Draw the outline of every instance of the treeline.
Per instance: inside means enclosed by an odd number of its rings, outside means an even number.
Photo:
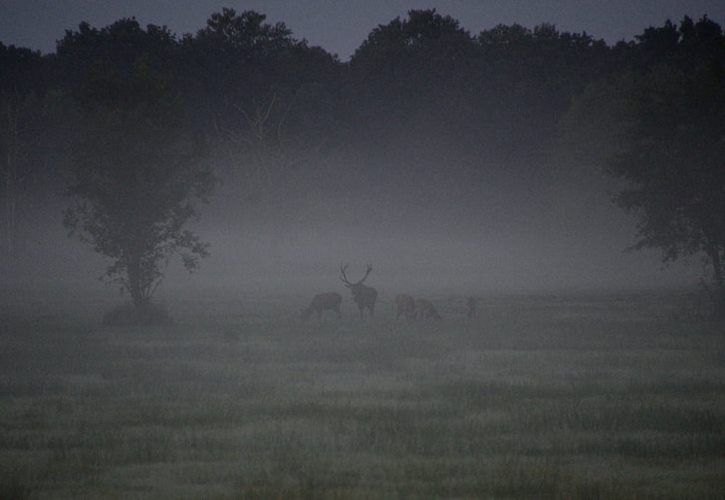
[[[719,25],[706,17],[648,28],[630,41],[610,45],[585,33],[562,32],[547,23],[531,28],[504,24],[475,34],[463,29],[457,20],[432,10],[416,10],[373,29],[348,62],[295,37],[284,23],[269,24],[262,13],[227,9],[212,15],[197,33],[178,36],[162,26],[142,26],[134,19],[122,19],[102,29],[83,23],[63,35],[52,55],[0,44],[1,167],[5,250],[10,259],[19,204],[35,189],[71,193],[77,202],[65,215],[69,229],[87,233],[97,222],[82,219],[93,211],[100,195],[111,206],[113,185],[147,186],[129,197],[146,211],[160,189],[178,190],[164,210],[176,210],[188,193],[164,185],[163,178],[182,165],[191,165],[181,177],[199,199],[210,195],[214,177],[237,187],[242,211],[245,202],[273,202],[317,190],[365,192],[384,184],[400,194],[425,186],[446,189],[455,196],[456,189],[503,178],[536,183],[554,149],[561,146],[562,126],[578,130],[595,127],[611,110],[586,106],[587,95],[615,81],[659,71],[665,66],[684,72],[708,71],[718,85],[725,70],[725,38]],[[116,162],[116,171],[102,179],[97,165]],[[179,232],[177,243],[192,249],[196,243]],[[174,223],[180,226],[196,212],[189,207]],[[105,248],[107,256],[122,253],[120,249]],[[147,166],[165,164],[163,170]]]
[[[214,142],[244,142],[247,148],[262,148],[297,158],[326,148],[353,147],[372,156],[391,154],[390,148],[423,132],[434,131],[460,146],[490,157],[506,157],[549,144],[562,116],[587,84],[629,71],[641,71],[674,57],[689,65],[692,53],[722,51],[722,32],[719,25],[705,17],[696,23],[686,17],[678,26],[668,21],[664,26],[649,28],[632,41],[609,46],[585,33],[561,32],[546,23],[531,29],[518,25],[500,25],[474,35],[460,27],[458,21],[433,10],[413,11],[373,30],[346,64],[333,55],[296,38],[284,23],[268,24],[263,14],[226,9],[209,17],[206,28],[180,38],[163,26],[142,26],[134,19],[122,19],[105,28],[95,28],[83,23],[60,39],[55,53],[46,55],[0,43],[0,89],[4,108],[30,107],[16,121],[28,137],[16,137],[16,148],[31,150],[30,138],[55,138],[60,132],[58,125],[74,123],[76,109],[97,105],[133,106],[154,89],[173,98],[185,115],[186,127]],[[56,112],[62,116],[40,120],[51,128],[39,134],[31,115]],[[3,150],[12,149],[7,123],[3,123]],[[23,163],[23,173],[35,159]],[[519,147],[525,138],[527,148]]]
[[[500,25],[474,35],[461,27],[458,21],[433,10],[418,10],[373,29],[348,62],[296,38],[284,23],[268,24],[263,13],[226,10],[211,15],[205,27],[192,35],[177,36],[164,27],[150,25],[144,28],[134,19],[123,19],[101,29],[83,23],[60,39],[55,53],[45,55],[25,49],[0,45],[0,89],[4,114],[2,147],[18,160],[3,160],[3,172],[14,171],[27,183],[41,165],[56,171],[64,151],[85,111],[97,106],[131,108],[155,94],[162,94],[176,105],[187,129],[208,144],[236,154],[242,171],[254,163],[275,161],[288,169],[322,153],[343,151],[346,156],[377,159],[404,156],[410,148],[462,149],[484,159],[487,168],[499,160],[534,158],[550,146],[562,117],[588,84],[630,71],[642,71],[676,57],[683,65],[692,64],[693,55],[722,58],[723,35],[720,26],[707,18],[648,28],[632,41],[609,46],[585,33],[561,32],[547,23],[530,29],[519,25]],[[44,151],[51,151],[52,161],[37,161]]]

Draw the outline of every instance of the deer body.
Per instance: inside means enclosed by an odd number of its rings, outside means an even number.
[[[374,316],[374,310],[377,297],[377,291],[373,288],[362,284],[368,276],[372,270],[372,266],[368,264],[366,274],[362,279],[355,283],[350,282],[346,276],[347,265],[343,266],[341,264],[340,271],[340,280],[344,283],[346,287],[350,289],[353,296],[353,300],[359,308],[361,320],[365,309],[368,309],[370,316]]]
[[[476,299],[473,297],[469,297],[467,300],[467,318],[469,319],[473,319],[477,318],[477,316]]]
[[[421,319],[431,319],[440,320],[441,318],[433,305],[429,300],[420,298],[415,300],[415,304],[417,312],[417,317]]]
[[[416,309],[415,300],[410,295],[404,294],[400,294],[395,297],[396,313],[396,321],[402,314],[407,320],[414,319],[416,314]]]
[[[317,314],[318,322],[321,318],[322,312],[325,310],[332,310],[336,312],[339,320],[341,317],[341,313],[340,308],[342,300],[342,296],[335,292],[329,292],[316,295],[314,297],[308,308],[302,310],[301,317],[304,320],[308,319],[314,311]]]

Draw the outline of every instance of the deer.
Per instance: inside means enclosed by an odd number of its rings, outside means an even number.
[[[338,319],[341,319],[341,312],[340,308],[342,300],[342,296],[338,293],[334,292],[328,292],[315,295],[312,300],[309,306],[301,311],[301,320],[307,320],[315,311],[319,322],[321,320],[322,312],[325,310],[331,310],[336,312]]]
[[[372,266],[368,264],[365,276],[356,283],[351,283],[346,276],[346,270],[349,264],[343,265],[341,263],[339,279],[351,290],[354,302],[357,304],[360,312],[360,318],[363,319],[363,313],[365,309],[368,309],[370,316],[374,316],[374,309],[377,296],[377,291],[373,288],[362,284],[368,276],[372,270]]]
[[[471,296],[467,298],[467,318],[470,319],[474,319],[478,317],[476,299],[472,296]]]
[[[416,315],[416,309],[415,300],[410,295],[404,294],[400,294],[395,297],[396,313],[396,321],[402,314],[407,320],[414,319]]]
[[[421,319],[431,319],[440,320],[442,319],[431,302],[426,299],[419,298],[415,300],[415,305],[417,312],[417,317]]]

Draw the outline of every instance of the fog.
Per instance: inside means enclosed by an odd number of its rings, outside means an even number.
[[[377,287],[384,296],[401,292],[470,294],[497,293],[553,293],[694,285],[699,269],[695,261],[662,268],[657,251],[625,251],[635,240],[636,220],[613,205],[608,194],[613,183],[595,169],[582,179],[556,177],[551,173],[538,178],[496,179],[492,173],[490,183],[457,183],[443,175],[407,173],[403,181],[390,174],[378,180],[369,178],[372,172],[384,172],[388,169],[328,163],[303,175],[308,181],[292,182],[279,192],[273,189],[265,199],[251,199],[228,173],[229,165],[219,164],[220,182],[209,204],[200,206],[200,218],[191,226],[210,246],[210,255],[193,274],[188,274],[174,256],[160,291],[192,291],[216,287],[247,292],[294,293],[345,290],[338,278],[340,264],[349,263],[349,279],[360,279],[368,262],[374,269],[367,282]],[[109,261],[95,254],[90,246],[68,237],[60,221],[67,198],[57,195],[34,201],[24,216],[20,258],[7,272],[8,283],[29,288],[96,288],[115,294],[116,288],[98,281]],[[446,168],[435,159],[415,170],[446,173]],[[362,171],[367,174],[347,177],[345,173]]]
[[[484,199],[478,204],[459,193],[439,198],[421,190],[398,197],[381,188],[351,195],[312,196],[299,206],[266,220],[264,210],[251,210],[242,218],[246,223],[236,224],[232,221],[200,227],[207,240],[213,242],[212,255],[194,281],[203,283],[205,273],[214,283],[243,286],[247,283],[266,288],[336,289],[342,285],[336,280],[340,263],[350,263],[351,276],[362,275],[366,264],[372,264],[375,272],[367,279],[390,293],[408,290],[458,293],[613,289],[681,285],[693,280],[692,268],[677,266],[663,270],[657,252],[625,252],[635,239],[634,220],[612,205],[606,193],[576,199],[578,193],[517,193],[495,188],[479,194]]]
[[[215,287],[248,292],[299,293],[345,290],[338,278],[341,263],[350,263],[349,279],[360,279],[369,263],[374,269],[367,281],[387,297],[401,292],[467,294],[502,293],[553,293],[695,286],[701,270],[697,259],[663,267],[658,251],[627,251],[636,241],[636,218],[615,206],[610,195],[618,186],[596,166],[562,164],[553,153],[539,164],[471,159],[469,154],[449,148],[444,152],[432,150],[411,157],[398,151],[394,156],[408,158],[400,163],[383,159],[371,164],[344,153],[308,160],[303,167],[273,175],[273,183],[262,186],[239,174],[239,166],[217,149],[209,156],[219,181],[209,204],[199,204],[200,218],[190,226],[209,246],[210,255],[192,275],[184,270],[177,255],[171,261],[159,291],[191,292]],[[61,223],[68,200],[59,188],[40,199],[27,200],[21,219],[19,260],[6,270],[7,283],[30,288],[98,288],[116,294],[116,287],[102,285],[98,279],[111,262],[95,253],[91,246],[70,238]],[[424,143],[440,147],[440,137],[417,138]]]
[[[566,141],[568,133],[580,126],[569,115],[585,90],[613,74],[626,73],[640,58],[650,64],[648,49],[631,44],[613,48],[584,34],[562,33],[549,24],[537,27],[501,26],[472,35],[454,19],[433,11],[410,11],[410,18],[374,28],[347,63],[265,25],[265,17],[249,18],[267,52],[236,43],[250,34],[230,34],[212,23],[180,44],[173,35],[144,49],[154,30],[144,31],[135,20],[121,20],[115,29],[137,33],[139,54],[117,63],[127,70],[156,50],[159,70],[173,85],[186,121],[168,126],[172,133],[204,136],[206,143],[197,160],[211,168],[218,181],[208,204],[197,204],[199,218],[189,227],[211,246],[196,273],[187,274],[176,257],[169,263],[160,292],[214,287],[275,292],[340,290],[339,265],[349,262],[351,279],[362,275],[367,264],[374,266],[368,281],[386,294],[426,291],[433,293],[521,293],[692,286],[700,275],[698,259],[663,268],[657,251],[624,251],[637,242],[637,214],[626,214],[610,198],[624,186],[603,173],[608,153],[617,148],[611,131],[594,109],[585,118],[593,124],[591,154]],[[76,170],[78,157],[99,155],[94,169],[116,154],[145,148],[152,153],[116,167],[120,170],[155,168],[148,156],[163,158],[173,149],[140,136],[128,141],[133,132],[102,121],[126,98],[113,82],[96,82],[84,68],[87,50],[108,50],[108,57],[126,53],[113,31],[103,32],[109,46],[100,45],[93,30],[74,35],[71,31],[58,46],[57,74],[45,69],[68,99],[35,135],[17,141],[30,149],[38,136],[43,179],[18,200],[15,258],[3,262],[4,282],[23,287],[95,287],[109,262],[95,252],[92,245],[68,238],[62,223],[69,177],[92,179],[88,172]],[[101,111],[96,116],[82,114],[90,98]],[[99,87],[87,95],[75,95],[85,85]],[[235,23],[240,17],[228,10],[224,22]],[[108,134],[93,125],[95,119],[109,128]],[[19,79],[37,93],[21,71]],[[139,83],[130,76],[128,89]]]
[[[186,36],[127,17],[97,28],[85,22],[66,32],[51,55],[0,43],[0,468],[0,498],[210,498],[432,498],[718,497],[722,495],[725,403],[725,33],[707,16],[646,28],[632,42],[611,43],[549,24],[522,26],[524,3],[513,1],[504,23],[485,28],[473,14],[461,22],[438,9],[416,10],[371,26],[344,61],[259,12],[222,9]],[[313,4],[319,13],[387,12],[378,0],[348,10],[347,2],[279,1],[299,17]],[[611,12],[588,1],[559,0],[530,7],[534,18],[566,5]],[[154,2],[188,16],[182,5],[214,2]],[[458,16],[473,11],[454,1]],[[409,1],[386,2],[398,10]],[[102,1],[95,12],[112,13]]]

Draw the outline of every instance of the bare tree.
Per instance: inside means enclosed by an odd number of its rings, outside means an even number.
[[[363,316],[364,309],[368,309],[370,316],[374,316],[374,310],[377,297],[377,292],[374,288],[363,285],[363,283],[372,270],[372,266],[368,263],[366,273],[362,279],[354,283],[350,282],[346,275],[346,271],[348,264],[340,266],[340,278],[351,291],[353,296],[353,299],[359,308],[361,320]]]
[[[229,120],[216,123],[217,134],[221,139],[221,151],[230,161],[233,168],[226,180],[237,190],[242,192],[243,203],[267,208],[271,205],[279,205],[280,199],[295,207],[308,194],[299,188],[303,177],[309,178],[312,169],[321,168],[320,158],[326,143],[325,135],[312,133],[302,134],[291,125],[290,114],[294,114],[295,98],[272,92],[254,99],[248,104],[232,104],[229,109],[232,125],[225,125]],[[284,241],[283,232],[273,232],[268,247],[269,256],[276,262],[280,262],[280,247]]]
[[[299,171],[298,167],[309,165],[319,156],[327,141],[325,137],[311,138],[307,135],[291,132],[288,120],[291,111],[295,104],[295,97],[287,98],[280,97],[277,93],[272,92],[263,98],[255,99],[251,105],[232,105],[229,112],[235,115],[236,125],[232,127],[221,125],[217,122],[217,131],[222,138],[229,158],[238,166],[239,180],[248,191],[249,195],[256,200],[269,198],[269,194],[278,194],[280,189],[286,188],[296,189],[296,183],[289,181],[290,173]]]
[[[341,317],[341,312],[340,308],[342,300],[342,296],[335,292],[329,292],[315,295],[309,306],[301,311],[301,320],[307,320],[313,312],[315,312],[319,321],[324,310],[331,310],[336,312],[339,320]]]

